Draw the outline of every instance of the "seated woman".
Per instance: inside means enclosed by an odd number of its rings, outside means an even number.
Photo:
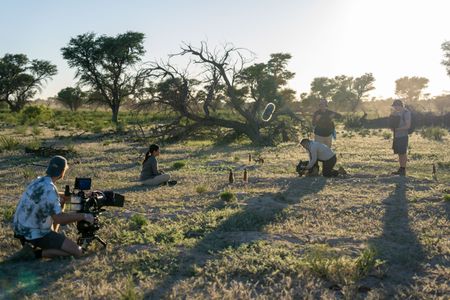
[[[164,174],[162,171],[158,170],[158,163],[156,158],[160,153],[159,146],[155,144],[151,144],[146,154],[144,160],[142,164],[142,170],[140,176],[140,180],[142,184],[146,185],[150,185],[154,186],[166,184],[170,178],[170,174]]]

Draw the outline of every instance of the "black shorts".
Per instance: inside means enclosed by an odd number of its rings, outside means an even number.
[[[393,142],[393,146],[394,154],[397,154],[402,155],[407,153],[408,143],[408,136],[406,136],[402,137],[394,138]]]
[[[66,237],[64,235],[51,231],[51,232],[44,236],[43,237],[31,240],[28,240],[28,242],[35,246],[44,250],[45,249],[61,249],[63,243]]]

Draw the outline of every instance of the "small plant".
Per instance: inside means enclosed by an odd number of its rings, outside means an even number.
[[[123,290],[121,289],[117,291],[119,291],[121,296],[120,299],[123,300],[139,300],[144,298],[142,294],[138,292],[136,287],[133,281],[132,277],[130,277],[127,282],[124,289]]]
[[[41,140],[37,138],[33,138],[32,140],[27,143],[26,143],[25,147],[31,149],[35,150],[39,149],[42,145],[42,141]]]
[[[119,121],[116,125],[115,123],[115,129],[116,133],[124,133],[126,128],[126,125],[124,123],[120,122]]]
[[[229,191],[225,191],[220,194],[220,199],[225,202],[230,203],[235,202],[237,200],[235,194],[233,192]]]
[[[91,128],[90,131],[94,133],[102,133],[103,129],[103,125],[99,123],[94,124]]]
[[[22,174],[24,178],[24,179],[29,180],[30,180],[37,177],[37,175],[36,171],[30,168],[25,168],[22,170]]]
[[[32,129],[32,133],[34,136],[38,136],[42,133],[42,129],[41,129],[37,126],[33,126]]]
[[[362,137],[370,136],[371,133],[369,129],[362,129],[359,131],[359,135]]]
[[[450,194],[445,194],[443,198],[444,198],[444,201],[449,202],[450,202]]]
[[[364,277],[368,274],[374,269],[378,267],[384,263],[381,259],[377,259],[377,254],[376,250],[372,247],[368,247],[361,252],[359,257],[355,260],[356,268],[355,280],[357,280]]]
[[[2,220],[7,223],[8,223],[12,222],[15,211],[15,208],[11,206],[3,208],[2,213]]]
[[[392,138],[392,133],[388,131],[384,131],[382,134],[382,137],[386,140],[388,140]]]
[[[27,133],[28,127],[26,126],[21,125],[23,126],[16,126],[15,128],[15,132],[18,134],[22,135],[26,135]]]
[[[136,214],[132,216],[130,220],[130,225],[131,229],[135,230],[139,230],[140,229],[148,223],[148,222],[147,218],[143,215],[139,214]]]
[[[36,105],[34,106],[28,106],[23,109],[20,114],[21,114],[20,120],[21,124],[37,125],[37,124],[48,121],[52,118],[53,114],[53,111],[49,108],[43,105]]]
[[[0,136],[0,152],[11,150],[15,150],[19,148],[20,147],[20,143],[16,138],[8,136]]]
[[[184,167],[187,164],[183,161],[176,161],[178,162],[174,162],[172,166],[174,168],[172,169],[178,170]]]
[[[420,135],[424,138],[437,141],[442,141],[444,136],[446,136],[447,132],[445,129],[438,127],[428,127],[421,130]]]
[[[354,114],[350,114],[345,117],[344,118],[343,122],[345,129],[358,129],[362,127],[363,123],[363,119],[361,116]]]
[[[199,194],[203,193],[207,191],[207,188],[203,185],[198,186],[196,188],[196,192]]]

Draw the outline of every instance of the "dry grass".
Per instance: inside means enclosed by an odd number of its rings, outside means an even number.
[[[0,154],[2,184],[0,190],[0,298],[55,299],[129,299],[151,298],[270,299],[386,299],[399,298],[444,299],[450,295],[448,280],[450,276],[450,203],[444,200],[449,191],[450,142],[447,137],[441,142],[427,141],[415,133],[411,138],[411,151],[407,179],[387,175],[398,167],[388,140],[379,133],[362,136],[337,137],[338,164],[346,167],[351,176],[345,179],[299,178],[295,177],[295,165],[299,159],[306,159],[306,155],[296,144],[284,144],[274,148],[255,148],[245,145],[214,147],[210,142],[186,142],[161,148],[160,165],[179,182],[175,187],[145,188],[136,182],[140,169],[140,162],[146,146],[127,142],[126,136],[100,139],[70,140],[70,146],[79,154],[69,160],[71,167],[66,179],[57,184],[62,188],[66,184],[72,184],[74,177],[92,177],[95,189],[113,189],[126,195],[126,205],[123,209],[109,208],[102,218],[104,226],[98,233],[110,243],[105,251],[95,247],[84,258],[12,263],[7,258],[19,249],[19,242],[13,239],[9,224],[13,210],[22,191],[33,176],[45,170],[30,163],[47,164],[47,159],[23,154],[22,150],[7,150]],[[260,153],[265,160],[263,165],[248,162],[248,153]],[[228,167],[235,168],[235,184],[228,184]],[[229,202],[221,200],[223,192],[232,193],[237,201]],[[69,237],[76,238],[75,227],[69,226],[64,230]],[[249,183],[242,183],[243,168],[247,164]],[[41,133],[42,139],[53,139],[52,132],[45,129]],[[432,177],[432,163],[439,165],[436,182]],[[18,134],[4,129],[3,136]],[[31,137],[18,135],[18,139],[25,140]],[[64,144],[66,140],[58,138],[57,143]]]

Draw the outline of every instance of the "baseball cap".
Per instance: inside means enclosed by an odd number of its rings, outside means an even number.
[[[53,156],[50,161],[48,167],[46,171],[46,174],[51,177],[56,177],[60,176],[67,167],[67,159],[61,156]]]
[[[404,107],[403,106],[403,102],[399,99],[395,99],[397,100],[394,100],[392,105],[393,107],[398,106]]]

